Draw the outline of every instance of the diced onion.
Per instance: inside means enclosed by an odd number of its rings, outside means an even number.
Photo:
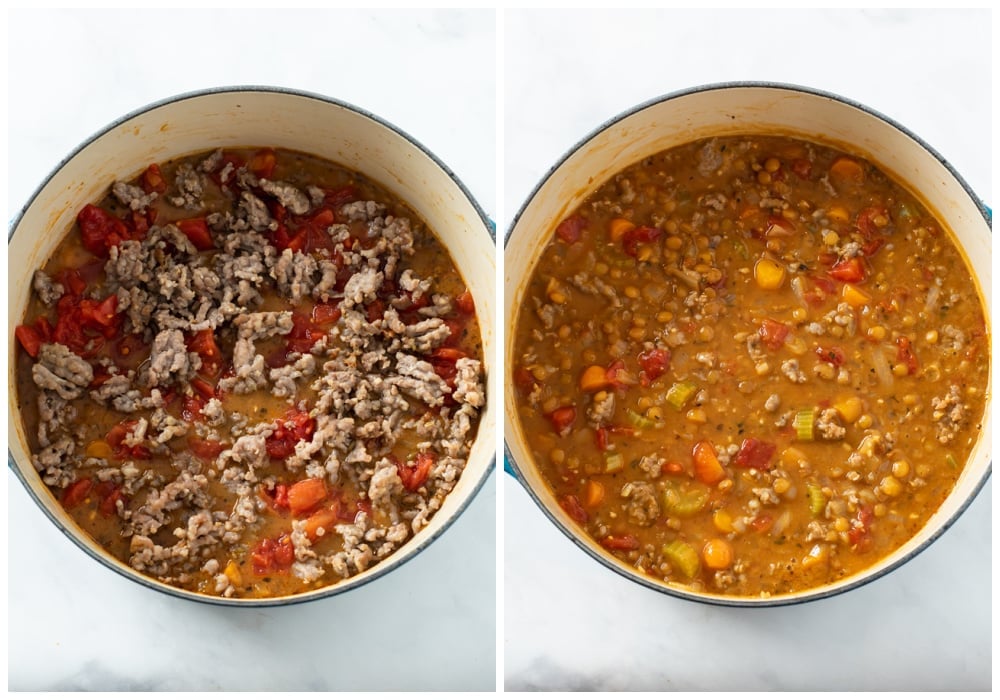
[[[880,347],[877,346],[872,349],[872,363],[876,376],[883,387],[891,387],[894,383],[894,376],[888,361]]]

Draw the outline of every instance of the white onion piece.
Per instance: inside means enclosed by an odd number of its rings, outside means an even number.
[[[881,348],[876,346],[872,350],[872,362],[875,373],[880,383],[884,387],[891,387],[894,383],[894,376],[888,361],[885,356]]]

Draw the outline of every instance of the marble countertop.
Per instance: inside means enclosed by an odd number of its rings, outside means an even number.
[[[959,521],[927,550],[892,574],[851,593],[807,605],[756,610],[715,607],[679,600],[638,586],[597,564],[555,529],[515,481],[507,475],[502,483],[504,535],[504,679],[507,690],[936,690],[991,688],[991,558],[992,482],[986,486]],[[991,19],[988,11],[961,12],[869,11],[619,11],[507,12],[504,29],[504,211],[512,215],[551,165],[584,136],[616,114],[656,96],[700,84],[741,80],[785,82],[809,86],[853,98],[903,123],[947,158],[985,202],[992,202]]]
[[[40,512],[13,474],[8,472],[8,690],[493,690],[496,685],[496,474],[492,474],[464,514],[425,551],[396,570],[356,590],[317,602],[281,608],[232,609],[187,602],[145,589],[99,565],[61,535]],[[51,169],[79,143],[121,115],[171,95],[224,85],[272,85],[325,94],[362,107],[408,132],[447,164],[464,182],[488,214],[495,217],[495,13],[491,11],[58,11],[20,11],[8,13],[8,218],[12,218]],[[192,51],[193,41],[210,48]]]

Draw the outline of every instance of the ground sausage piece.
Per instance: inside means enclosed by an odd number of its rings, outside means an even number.
[[[116,198],[124,205],[137,212],[145,210],[157,199],[158,195],[156,192],[146,193],[142,188],[119,181],[112,186],[112,191]]]
[[[817,418],[816,423],[816,428],[817,432],[822,439],[831,440],[838,440],[843,438],[846,434],[846,430],[840,423],[839,414],[837,410],[833,408],[827,408],[822,411]]]
[[[254,341],[276,335],[284,335],[289,333],[293,326],[292,311],[282,311],[280,312],[258,312],[246,314],[241,314],[232,321],[237,328],[239,337]]]
[[[485,401],[482,384],[479,379],[481,365],[480,361],[470,358],[461,358],[456,361],[456,387],[453,393],[453,398],[460,403],[465,403],[478,408],[484,405]]]
[[[932,401],[933,417],[937,424],[936,428],[938,441],[942,444],[947,444],[952,441],[965,420],[968,408],[961,400],[960,391],[958,385],[950,385],[948,393],[942,397],[934,397]]]
[[[183,333],[177,329],[168,329],[157,334],[152,344],[148,374],[148,386],[165,386],[177,381],[185,381],[191,378],[201,365],[201,359],[196,353],[188,353]]]
[[[599,400],[595,400],[588,409],[588,416],[592,424],[596,426],[609,424],[614,414],[615,406],[615,399],[614,394],[607,392],[604,397]]]
[[[640,526],[647,526],[652,524],[658,516],[660,512],[654,487],[647,482],[640,481],[626,483],[621,492],[622,497],[628,498],[629,502],[626,506],[626,514],[630,522]]]
[[[175,184],[179,194],[169,199],[174,206],[190,210],[201,209],[204,190],[203,176],[199,173],[189,164],[184,164],[179,167],[176,175]]]
[[[54,282],[50,276],[42,270],[38,269],[35,273],[33,279],[33,289],[38,295],[43,304],[50,306],[59,300],[64,293],[65,289],[62,284]]]
[[[259,180],[259,187],[264,191],[278,199],[279,203],[288,209],[288,211],[295,215],[302,215],[308,212],[311,206],[309,197],[296,187],[286,182],[272,181],[263,178]]]
[[[32,369],[32,375],[35,383],[39,388],[54,391],[63,399],[68,400],[78,398],[93,380],[93,369],[90,364],[61,344],[46,343],[41,345],[37,362]]]

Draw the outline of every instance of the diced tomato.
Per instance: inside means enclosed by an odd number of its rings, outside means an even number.
[[[321,478],[309,478],[297,482],[288,487],[287,500],[292,516],[297,516],[312,510],[326,499],[328,495],[325,480]]]
[[[260,178],[271,178],[276,164],[276,152],[271,148],[264,148],[254,153],[247,164],[248,169],[255,175]]]
[[[356,187],[352,185],[348,185],[334,190],[327,190],[322,205],[336,211],[345,204],[359,199],[359,193]]]
[[[603,452],[607,451],[609,447],[608,430],[603,426],[596,429],[595,434],[596,445],[599,451]]]
[[[201,371],[212,377],[217,376],[222,368],[223,360],[221,351],[216,343],[212,328],[195,332],[187,342],[188,351],[196,353],[200,357],[202,364]]]
[[[159,194],[165,193],[167,189],[167,184],[157,163],[153,163],[144,171],[140,179],[142,189],[148,194],[155,192]]]
[[[386,307],[385,303],[382,299],[376,298],[366,306],[367,319],[369,323],[374,323],[383,319]]]
[[[656,227],[644,226],[639,226],[628,231],[623,235],[622,242],[623,249],[625,253],[632,257],[636,257],[640,243],[649,243],[657,240],[663,233],[662,229]]]
[[[89,478],[81,478],[66,487],[62,495],[61,502],[66,509],[71,508],[83,502],[90,492],[94,482]]]
[[[40,347],[43,341],[40,334],[34,327],[26,325],[18,325],[15,329],[15,335],[25,351],[33,358],[37,358],[39,353]]]
[[[856,225],[860,233],[864,236],[866,240],[871,240],[876,237],[881,229],[876,225],[874,220],[878,217],[884,217],[887,221],[891,219],[888,211],[885,207],[879,206],[870,206],[861,210],[856,219]]]
[[[752,468],[762,470],[768,470],[772,466],[771,461],[777,449],[775,444],[759,440],[755,438],[747,438],[742,441],[740,449],[736,455],[734,461],[736,465],[748,468]]]
[[[868,552],[873,547],[873,540],[870,531],[870,527],[874,518],[874,514],[872,506],[866,505],[861,505],[855,518],[852,522],[852,526],[848,531],[848,538],[853,548],[860,553]]]
[[[317,421],[307,413],[296,408],[291,408],[286,413],[284,417],[277,422],[275,430],[266,440],[266,448],[269,456],[275,459],[285,459],[294,453],[296,444],[301,441],[311,439]]]
[[[125,501],[122,487],[111,484],[111,482],[106,482],[102,485],[108,485],[112,487],[107,493],[102,495],[102,499],[98,507],[99,512],[106,517],[109,517],[117,514],[117,502],[120,500]]]
[[[303,530],[311,542],[315,543],[323,536],[333,532],[333,526],[339,521],[345,520],[341,514],[339,505],[335,503],[329,507],[321,509],[313,513],[307,518]]]
[[[639,548],[640,544],[637,538],[632,535],[608,535],[601,540],[601,544],[607,549],[612,550],[629,551],[634,550]]]
[[[761,514],[756,517],[750,522],[750,526],[758,533],[765,533],[769,531],[773,524],[773,516],[766,514]]]
[[[897,351],[897,362],[904,364],[907,368],[910,375],[915,374],[919,366],[918,360],[912,347],[912,343],[908,337],[901,336],[896,339]]]
[[[435,458],[434,454],[427,452],[418,453],[412,463],[402,464],[397,464],[397,472],[404,486],[408,491],[413,492],[417,490],[427,481],[431,469],[435,462]]]
[[[669,350],[658,348],[654,348],[639,354],[638,359],[639,363],[642,368],[643,385],[647,386],[665,373],[669,367],[671,356]]]
[[[451,318],[449,319],[444,319],[445,325],[448,326],[450,333],[443,343],[446,346],[452,346],[456,345],[461,341],[465,334],[466,328],[466,323],[462,320],[458,318]]]
[[[587,523],[589,517],[587,512],[583,507],[576,495],[564,495],[558,501],[560,505],[573,520],[581,524]]]
[[[831,267],[829,272],[830,276],[837,280],[845,282],[859,282],[864,280],[866,276],[866,270],[860,256],[839,261]]]
[[[78,297],[83,295],[87,285],[80,270],[71,268],[65,268],[55,275],[56,281],[60,284],[70,293]]]
[[[870,258],[876,254],[883,246],[886,242],[885,238],[877,237],[865,243],[861,249],[866,259]]]
[[[207,403],[207,399],[198,394],[193,395],[184,396],[182,400],[181,418],[186,421],[191,422],[199,422],[203,419],[202,411]]]
[[[152,456],[150,450],[142,445],[129,446],[124,443],[126,437],[138,424],[138,420],[124,420],[112,427],[105,437],[106,442],[113,448],[115,455],[118,459],[126,459],[130,458],[139,459],[148,459]]]
[[[217,397],[216,388],[200,377],[195,376],[190,382],[191,386],[201,397],[209,400]]]
[[[772,351],[777,351],[782,347],[789,333],[789,328],[783,323],[769,319],[764,319],[759,332],[762,341],[766,348]]]
[[[583,229],[587,226],[588,222],[584,217],[574,214],[563,221],[559,224],[556,230],[556,234],[559,239],[568,244],[574,243],[581,237]]]
[[[215,248],[205,217],[177,221],[176,225],[199,251],[206,251]]]
[[[338,304],[317,303],[313,308],[311,315],[312,322],[317,325],[331,325],[335,323],[340,319],[342,312]]]
[[[251,552],[251,557],[254,574],[263,575],[271,572],[287,570],[295,560],[294,547],[288,534],[283,534],[276,539],[266,538],[257,544]]]
[[[791,165],[791,169],[794,174],[803,179],[809,179],[812,171],[812,163],[807,159],[803,158],[799,158],[792,161]]]
[[[325,336],[326,332],[315,327],[308,316],[298,312],[292,312],[293,326],[287,337],[288,341],[285,353],[290,354],[294,352],[303,353],[308,353],[318,341]]]
[[[193,436],[189,436],[187,441],[190,451],[202,460],[215,460],[221,453],[221,452],[229,447],[228,445],[214,440],[206,440]]]
[[[335,221],[334,213],[329,209],[322,209],[316,214],[302,222],[291,239],[287,243],[284,247],[305,253],[312,253],[318,250],[330,250],[334,245],[326,229]]]
[[[842,366],[845,360],[845,355],[841,349],[834,347],[824,347],[820,346],[815,349],[815,353],[820,360],[828,363],[836,367]]]
[[[86,204],[77,216],[77,222],[81,232],[81,237],[84,248],[99,258],[108,258],[110,248],[118,245],[129,237],[125,223],[105,210],[92,204]]]
[[[124,222],[129,232],[129,238],[135,240],[141,240],[155,222],[158,216],[158,209],[151,207],[143,211],[131,211],[127,214],[127,218]]]
[[[475,312],[475,305],[473,297],[470,290],[466,289],[459,295],[455,298],[456,306],[461,313],[468,315],[473,315]]]
[[[272,489],[265,489],[261,486],[264,496],[273,503],[274,508],[289,509],[289,499],[288,501],[289,486],[284,483],[276,483]]]
[[[533,374],[526,367],[520,366],[514,369],[513,374],[513,380],[515,385],[520,392],[525,395],[529,394],[534,390],[538,383]]]
[[[568,433],[576,417],[576,411],[574,406],[564,406],[556,409],[547,415],[556,433],[562,436]]]
[[[614,360],[608,367],[606,371],[606,378],[609,384],[616,390],[621,390],[635,385],[637,382],[634,376],[628,372],[622,360]]]
[[[82,326],[101,332],[107,337],[112,337],[116,334],[120,319],[116,319],[116,313],[118,301],[117,295],[112,294],[101,301],[90,299],[81,299],[78,304],[78,316]]]

